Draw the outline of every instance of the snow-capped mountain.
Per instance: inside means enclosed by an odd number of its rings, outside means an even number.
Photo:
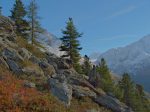
[[[47,51],[52,53],[58,56],[61,56],[64,52],[59,51],[59,47],[61,44],[61,40],[52,34],[46,31],[43,31],[45,32],[37,35],[39,36],[35,39],[40,43],[41,43],[42,47],[43,45]]]
[[[121,75],[126,72],[126,73],[130,73],[135,82],[138,83],[142,84],[145,88],[147,90],[150,92],[150,35],[144,37],[138,41],[131,44],[127,46],[114,49],[111,49],[106,52],[102,54],[98,57],[97,62],[99,62],[101,58],[105,58],[109,67],[111,71],[119,75]]]

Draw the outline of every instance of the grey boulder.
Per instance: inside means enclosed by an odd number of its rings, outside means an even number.
[[[20,48],[18,51],[19,54],[25,59],[29,59],[31,57],[32,53],[28,51],[28,50],[24,48]]]
[[[8,64],[6,62],[3,58],[4,57],[0,57],[0,65],[5,66],[7,68],[9,68]]]
[[[60,82],[60,81],[54,78],[50,78],[48,81],[50,88],[51,93],[59,99],[60,101],[64,102],[66,106],[69,106],[72,98],[72,87],[69,85],[64,81],[65,82]]]
[[[41,68],[43,71],[45,76],[50,76],[54,74],[55,74],[55,70],[53,66],[44,61],[43,61],[39,62],[40,69]]]
[[[6,61],[8,65],[10,70],[17,74],[22,73],[21,67],[14,61],[10,59],[7,59]]]
[[[74,86],[76,85],[72,86],[73,88],[73,96],[74,96],[78,98],[85,97],[96,98],[96,93],[89,89],[89,88],[81,86]]]
[[[130,109],[132,108],[130,108],[124,104],[119,101],[119,100],[107,95],[101,95],[94,99],[95,102],[110,109],[115,112],[134,112]]]
[[[23,61],[23,58],[19,55],[15,49],[9,48],[5,48],[2,53],[2,56],[6,59],[11,59],[17,61]]]
[[[25,88],[26,87],[31,88],[35,88],[36,87],[35,83],[34,83],[27,81],[24,83]]]

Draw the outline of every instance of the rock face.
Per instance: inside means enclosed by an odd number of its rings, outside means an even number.
[[[32,56],[31,56],[29,60],[33,63],[35,64],[39,64],[40,63],[40,59],[36,58],[38,57]]]
[[[4,57],[0,57],[0,65],[5,66],[7,68],[9,68],[8,64],[6,62],[3,58]]]
[[[73,96],[78,97],[76,98],[88,97],[92,98],[96,98],[96,96],[97,96],[95,92],[91,91],[89,88],[80,86],[75,86],[71,87],[73,88]]]
[[[37,86],[33,83],[28,81],[27,80],[24,84],[25,87],[31,88],[35,88]]]
[[[10,59],[18,61],[23,61],[23,59],[17,52],[17,51],[11,48],[5,48],[2,53],[3,57],[6,59]]]
[[[60,69],[70,69],[71,67],[71,62],[69,60],[65,59],[59,58],[55,55],[53,54],[47,53],[47,59],[49,64],[53,65],[56,71],[58,71]]]
[[[27,60],[31,57],[32,53],[31,53],[26,49],[24,48],[20,48],[18,51],[18,52],[24,59],[28,59]]]
[[[6,61],[10,69],[11,70],[15,73],[18,74],[22,73],[21,67],[14,61],[9,59],[6,60]]]
[[[45,75],[46,76],[50,76],[54,74],[55,74],[55,70],[53,66],[44,61],[41,61],[39,64],[39,65],[43,71]]]
[[[122,103],[118,100],[109,96],[105,95],[100,95],[102,96],[99,96],[93,100],[96,100],[94,101],[101,105],[106,106],[108,108],[109,108],[115,112],[132,112],[132,110],[124,104]]]
[[[53,94],[55,96],[60,100],[64,102],[67,105],[69,105],[71,101],[72,96],[76,98],[81,98],[88,97],[92,99],[98,104],[108,108],[115,112],[132,112],[132,110],[124,104],[120,102],[120,101],[116,99],[111,96],[106,95],[103,91],[99,91],[94,88],[94,86],[93,86],[83,77],[75,72],[73,72],[75,71],[71,69],[69,70],[64,70],[60,72],[63,74],[56,74],[52,76],[49,80],[50,90]]]
[[[18,47],[18,45],[13,43],[13,42],[7,39],[8,38],[3,38],[3,35],[0,35],[0,48],[5,48],[9,46],[12,47]]]
[[[72,98],[72,90],[71,86],[70,86],[65,82],[60,82],[56,79],[54,79],[50,78],[48,82],[50,86],[52,94],[57,97],[57,98],[63,102],[68,106],[69,106]]]
[[[101,75],[96,71],[96,67],[94,65],[93,68],[90,72],[89,75],[89,82],[95,87],[101,86],[100,85],[100,80],[101,76],[100,78]]]
[[[44,72],[37,66],[32,67],[34,66],[27,66],[29,67],[25,67],[22,69],[23,73],[30,75],[39,76],[44,76]]]

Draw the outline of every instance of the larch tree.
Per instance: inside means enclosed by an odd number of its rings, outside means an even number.
[[[26,37],[28,36],[29,26],[28,22],[25,20],[26,15],[27,13],[24,6],[23,2],[20,0],[16,0],[12,10],[11,9],[11,14],[10,18],[15,22],[16,26],[16,31],[17,35],[21,36]]]
[[[66,57],[70,59],[74,68],[78,71],[77,72],[81,73],[82,71],[81,67],[79,63],[80,58],[80,54],[79,52],[82,48],[81,49],[80,44],[78,38],[82,36],[82,34],[78,32],[73,22],[73,19],[71,18],[70,17],[67,23],[67,25],[65,29],[65,30],[62,31],[63,35],[62,39],[61,37],[62,43],[62,45],[60,47],[60,51],[65,51],[66,54],[65,54],[61,56],[65,58]]]
[[[31,32],[30,30],[31,40],[32,44],[34,44],[35,40],[35,39],[38,35],[38,33],[42,33],[43,31],[43,29],[42,29],[39,21],[40,17],[38,15],[38,6],[35,0],[32,0],[30,3],[29,7],[28,5],[28,17],[30,25]]]

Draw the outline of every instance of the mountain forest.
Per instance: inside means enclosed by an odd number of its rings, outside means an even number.
[[[47,29],[43,28],[40,22],[40,17],[38,4],[36,0],[32,0],[26,6],[23,2],[23,0],[14,0],[9,16],[4,16],[3,6],[0,6],[0,112],[150,112],[150,97],[149,92],[145,91],[143,85],[136,83],[132,78],[128,71],[124,72],[122,76],[118,76],[112,72],[107,64],[107,59],[106,61],[104,56],[100,58],[99,62],[93,63],[90,58],[87,54],[81,56],[80,51],[83,50],[80,41],[84,33],[80,32],[76,26],[74,21],[76,21],[74,18],[70,17],[64,22],[65,26],[61,32],[62,35],[61,38],[57,38],[51,34],[48,33]],[[57,49],[54,49],[52,45],[57,41],[59,45]],[[56,56],[56,52],[60,54]],[[51,38],[47,39],[49,35]]]

